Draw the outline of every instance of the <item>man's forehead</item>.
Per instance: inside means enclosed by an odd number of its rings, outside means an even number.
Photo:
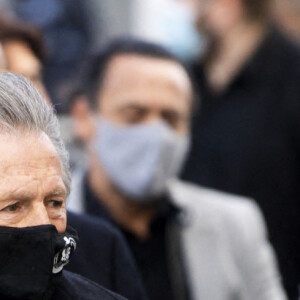
[[[14,193],[17,198],[18,193],[21,195],[33,193],[40,189],[42,189],[45,193],[49,193],[55,190],[65,191],[64,184],[62,178],[62,173],[59,159],[54,147],[48,137],[44,134],[34,134],[24,133],[23,136],[11,134],[0,134],[0,195],[4,196]]]
[[[0,133],[0,169],[6,168],[6,172],[7,171],[15,169],[19,166],[20,167],[36,168],[38,164],[41,168],[45,166],[52,167],[50,166],[56,167],[59,163],[59,159],[56,151],[54,146],[47,135],[43,133],[17,132],[12,133]]]
[[[58,164],[57,163],[58,161],[56,156],[54,155],[50,155],[48,156],[41,156],[40,159],[30,161],[23,157],[21,158],[0,160],[0,176],[6,176],[12,174],[21,176],[25,176],[29,174],[29,173],[34,170],[38,170],[41,174],[42,172],[50,174],[54,168],[55,169]]]
[[[185,89],[190,93],[191,91],[191,83],[187,72],[181,64],[170,59],[149,56],[138,54],[118,54],[109,61],[103,82],[103,89],[108,88],[114,88],[118,85],[122,86],[131,85],[134,87],[138,87],[138,83],[146,79],[150,82],[152,80],[157,82],[159,81],[169,83],[177,84],[180,88]]]
[[[121,53],[112,57],[109,62],[107,68],[107,73],[112,72],[117,69],[127,68],[129,64],[133,68],[137,70],[154,70],[157,69],[153,67],[153,65],[158,66],[161,68],[171,68],[179,70],[185,72],[183,66],[178,62],[169,58],[159,57],[136,53]],[[133,73],[132,69],[126,69],[128,73]]]
[[[15,73],[21,74],[26,77],[31,77],[40,71],[41,65],[38,59],[33,52],[29,46],[26,42],[22,40],[15,39],[13,40],[8,40],[3,43],[3,47],[4,53],[6,57],[8,69]]]

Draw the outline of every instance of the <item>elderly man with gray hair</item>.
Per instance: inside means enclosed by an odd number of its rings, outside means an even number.
[[[19,76],[8,73],[1,73],[0,78],[0,226],[0,298],[5,299],[95,299],[123,299],[123,298],[80,276],[63,270],[76,246],[76,233],[70,228],[66,228],[66,215],[65,200],[70,188],[70,180],[68,156],[61,139],[56,116],[48,105],[28,81]]]

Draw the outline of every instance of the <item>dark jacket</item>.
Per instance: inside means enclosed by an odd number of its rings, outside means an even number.
[[[132,300],[138,300],[145,299],[145,296],[141,281],[134,262],[126,244],[120,232],[107,222],[101,219],[83,215],[77,215],[68,211],[68,225],[71,225],[78,232],[79,240],[78,246],[70,262],[65,268],[72,272],[77,273],[94,281],[111,290]]]
[[[195,64],[193,68],[195,81],[200,93],[201,103],[200,109],[194,120],[192,151],[183,177],[188,180],[206,186],[250,197],[256,200],[265,215],[271,240],[276,250],[284,282],[291,299],[296,299],[297,292],[300,281],[300,241],[299,237],[300,223],[299,213],[300,207],[300,86],[300,49],[277,30],[273,28],[251,58],[246,63],[240,72],[222,93],[214,93],[209,87],[201,64]]]
[[[67,271],[63,271],[60,278],[57,282],[55,286],[55,292],[51,300],[98,300],[96,299],[103,300],[124,300],[126,299],[112,292],[107,290],[99,285],[81,276]]]

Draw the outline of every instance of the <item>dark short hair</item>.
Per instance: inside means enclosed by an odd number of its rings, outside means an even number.
[[[241,0],[242,3],[245,9],[246,17],[247,15],[250,19],[264,22],[269,20],[272,10],[271,8],[273,0]]]
[[[133,38],[119,38],[114,40],[105,47],[96,55],[91,56],[87,61],[79,79],[82,84],[77,86],[76,88],[79,94],[84,93],[88,96],[91,106],[95,107],[97,103],[97,98],[101,90],[103,84],[103,80],[106,74],[107,68],[112,59],[119,55],[128,54],[140,55],[143,56],[168,60],[177,63],[182,66],[193,85],[193,81],[190,73],[187,67],[179,58],[163,47],[157,44]],[[76,91],[74,90],[72,95],[76,95]]]
[[[0,16],[0,42],[15,40],[24,42],[32,51],[35,56],[41,61],[45,60],[46,53],[43,39],[43,35],[42,31],[35,27],[29,24],[22,21],[11,18],[7,18],[2,13]]]

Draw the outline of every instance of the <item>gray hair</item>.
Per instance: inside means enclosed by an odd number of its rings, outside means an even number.
[[[55,148],[59,157],[62,171],[62,179],[69,194],[71,181],[69,165],[69,157],[60,135],[59,124],[55,113],[33,86],[30,81],[19,75],[16,75],[8,72],[0,73],[0,131],[13,132],[27,131],[32,132],[44,132],[49,137]]]

